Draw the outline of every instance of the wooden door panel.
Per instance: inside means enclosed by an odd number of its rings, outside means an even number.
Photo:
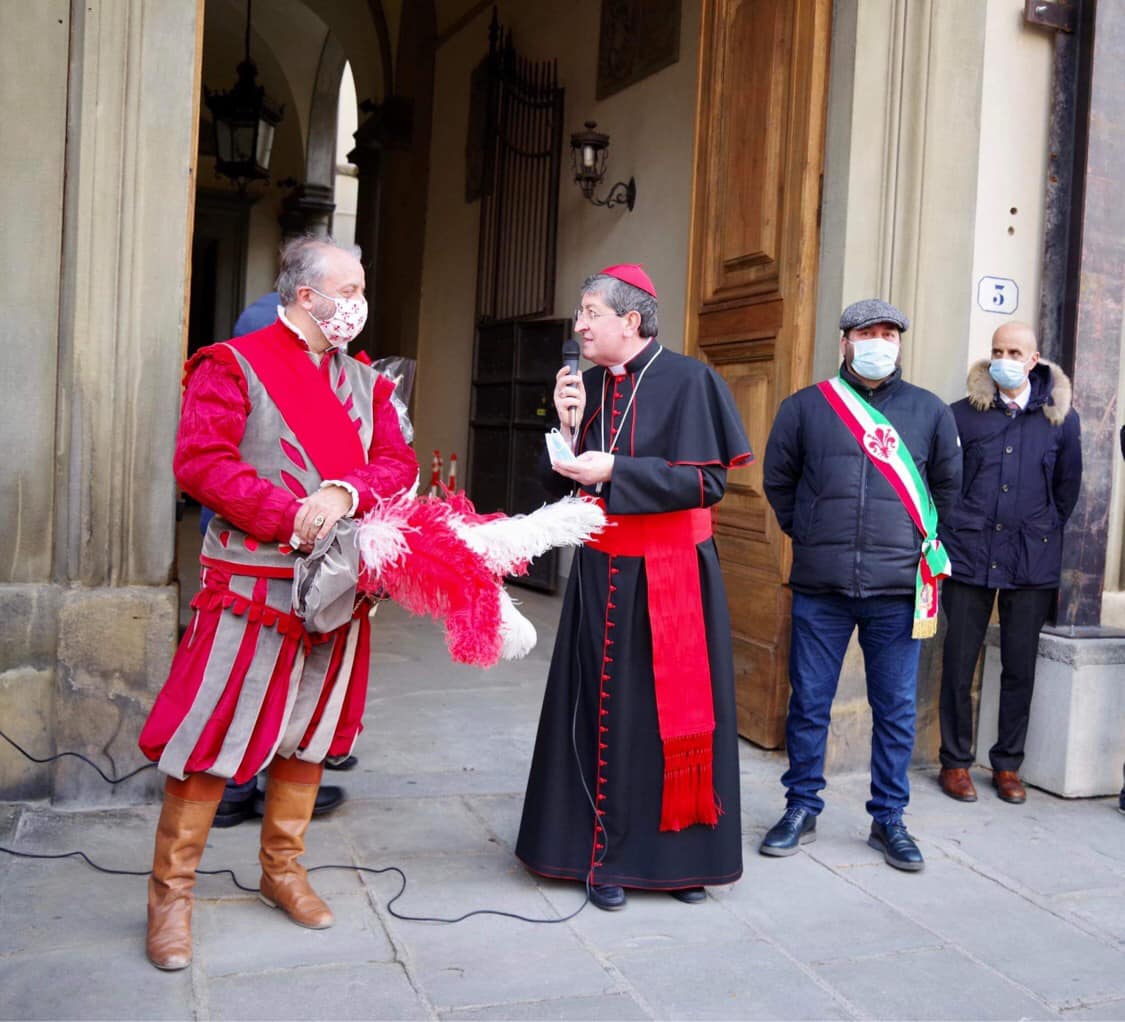
[[[794,5],[756,0],[722,0],[716,25],[716,110],[723,113],[712,122],[719,128],[708,136],[708,160],[718,179],[735,185],[713,190],[707,206],[708,220],[703,229],[717,242],[710,248],[703,294],[704,302],[733,298],[750,293],[767,294],[776,289],[784,245],[783,180],[785,154],[784,137],[788,114],[787,65]],[[753,102],[747,102],[746,84],[753,81]]]
[[[736,684],[736,706],[740,734],[766,747],[777,748],[784,742],[784,726],[788,697],[787,684],[762,684],[765,679],[773,678],[788,656],[788,636],[786,632],[744,634],[734,647],[734,661]],[[788,589],[762,586],[757,574],[743,574],[738,568],[725,569],[726,584],[731,588],[731,620],[788,620],[790,600]]]
[[[703,0],[687,337],[689,350],[713,364],[729,385],[757,457],[761,458],[776,409],[785,396],[806,382],[811,358],[817,251],[817,201],[823,149],[831,0]],[[716,534],[729,594],[735,655],[736,691],[740,733],[769,748],[782,745],[788,693],[787,666],[790,599],[786,586],[791,552],[764,497],[761,462],[730,472],[727,495],[720,506]]]

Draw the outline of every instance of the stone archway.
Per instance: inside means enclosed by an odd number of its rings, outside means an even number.
[[[356,133],[356,146],[347,157],[359,168],[359,195],[355,239],[369,257],[368,291],[372,298],[372,315],[360,343],[373,354],[416,357],[428,189],[437,13],[433,0],[414,0],[402,6],[392,88],[379,103],[361,103],[361,109],[369,114]]]
[[[325,234],[330,232],[335,203],[335,184],[338,110],[341,80],[348,62],[344,48],[333,32],[329,31],[324,40],[311,96],[306,142],[303,181],[288,198],[282,220],[283,234],[287,236],[306,233]]]

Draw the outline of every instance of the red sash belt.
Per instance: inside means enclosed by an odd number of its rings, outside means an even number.
[[[664,776],[660,830],[677,831],[696,823],[717,824],[719,812],[713,788],[713,735],[715,726],[708,652],[703,612],[697,545],[713,535],[710,509],[691,510],[643,515],[607,516],[607,527],[586,545],[610,556],[644,557],[651,632],[656,705],[664,756]]]

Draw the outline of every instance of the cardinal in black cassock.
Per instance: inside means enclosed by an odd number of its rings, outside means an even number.
[[[724,495],[728,468],[746,465],[753,457],[731,393],[711,367],[657,344],[656,289],[640,265],[608,267],[585,282],[575,324],[584,357],[595,364],[579,378],[564,367],[556,377],[555,402],[562,433],[579,457],[552,464],[554,488],[563,493],[572,482],[604,502],[609,522],[604,532],[575,554],[561,616],[533,755],[516,853],[531,870],[546,876],[588,882],[593,903],[608,910],[625,906],[625,887],[669,891],[684,902],[703,900],[703,886],[733,883],[742,872],[738,758],[730,622],[712,527],[711,509]]]

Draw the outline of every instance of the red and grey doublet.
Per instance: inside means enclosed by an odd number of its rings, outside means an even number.
[[[369,666],[370,624],[364,602],[348,624],[328,634],[309,633],[292,611],[294,550],[290,543],[300,499],[315,492],[326,481],[346,483],[358,500],[353,514],[362,515],[381,499],[416,483],[417,461],[403,438],[390,395],[394,386],[370,368],[335,348],[316,362],[297,332],[280,319],[263,330],[201,350],[186,364],[186,387],[175,460],[176,476],[183,490],[217,513],[208,526],[201,553],[201,590],[193,601],[194,615],[138,742],[143,752],[172,777],[201,771],[245,781],[266,766],[275,754],[314,762],[349,753],[361,729]]]
[[[728,387],[711,368],[652,342],[616,374],[596,366],[583,374],[587,400],[578,450],[607,450],[615,455],[612,480],[600,487],[610,526],[575,555],[557,634],[530,772],[516,854],[533,871],[547,876],[636,888],[669,889],[734,882],[742,872],[738,757],[730,621],[717,551],[711,533],[711,507],[723,497],[728,469],[751,461],[749,445]],[[556,489],[567,481],[554,475]]]

